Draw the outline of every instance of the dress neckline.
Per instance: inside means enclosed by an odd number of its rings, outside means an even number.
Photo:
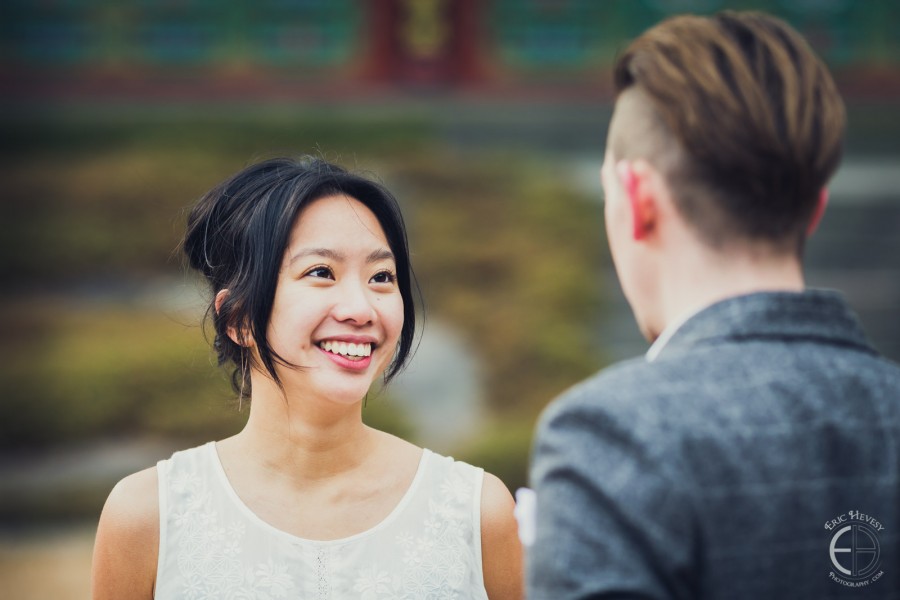
[[[390,513],[379,522],[366,530],[347,536],[331,540],[318,540],[300,537],[278,528],[263,519],[247,506],[234,489],[225,471],[220,459],[215,442],[211,441],[206,444],[204,449],[216,475],[226,493],[239,511],[259,526],[277,535],[296,543],[320,546],[348,543],[369,536],[386,527],[399,516],[412,499],[425,471],[425,466],[432,452],[427,449],[423,449],[414,477],[404,494]]]

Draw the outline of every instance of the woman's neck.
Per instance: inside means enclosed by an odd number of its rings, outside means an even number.
[[[249,419],[243,430],[226,442],[236,451],[233,456],[243,455],[269,471],[273,471],[307,485],[352,471],[374,453],[379,443],[379,433],[362,423],[361,403],[343,404],[319,399],[305,398],[266,384],[259,385],[254,380]]]

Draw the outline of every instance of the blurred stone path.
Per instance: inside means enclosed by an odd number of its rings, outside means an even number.
[[[32,532],[26,537],[0,532],[0,598],[7,600],[82,600],[90,596],[90,571],[95,523]]]

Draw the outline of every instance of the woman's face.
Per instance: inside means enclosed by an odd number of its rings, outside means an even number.
[[[403,324],[403,300],[397,284],[395,260],[376,216],[359,201],[342,194],[317,199],[301,211],[294,225],[280,272],[267,334],[271,348],[286,361],[302,369],[278,367],[278,373],[288,391],[346,404],[361,401],[375,378],[385,370],[392,360]]]

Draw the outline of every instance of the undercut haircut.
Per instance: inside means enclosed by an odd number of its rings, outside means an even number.
[[[637,140],[626,134],[610,142],[615,159],[646,158],[667,177],[679,212],[707,244],[719,248],[736,240],[766,243],[779,250],[801,254],[807,231],[819,195],[840,163],[845,125],[845,107],[831,75],[800,34],[780,19],[762,13],[726,11],[710,17],[684,15],[667,19],[635,39],[615,63],[613,78],[617,98],[628,89],[639,89],[647,100],[650,124],[643,128],[653,139]]]

